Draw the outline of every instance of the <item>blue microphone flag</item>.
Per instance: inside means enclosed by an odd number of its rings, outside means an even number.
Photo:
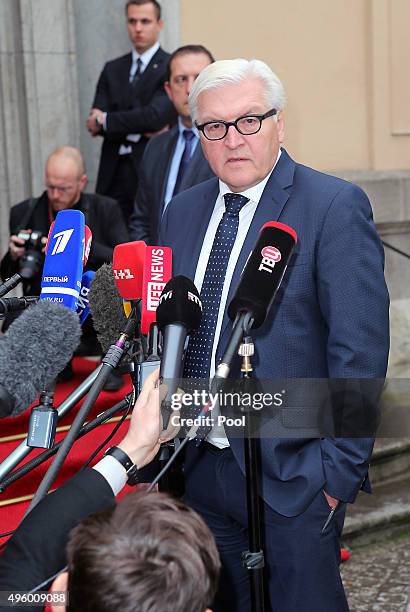
[[[71,310],[76,311],[80,291],[83,266],[83,257],[85,226],[85,217],[81,211],[71,209],[58,212],[48,242],[42,278],[40,299],[62,304]]]
[[[83,274],[82,279],[81,288],[78,302],[77,313],[79,316],[80,324],[82,325],[88,316],[90,311],[89,306],[89,298],[88,296],[93,278],[94,278],[95,272],[93,271],[88,271]]]

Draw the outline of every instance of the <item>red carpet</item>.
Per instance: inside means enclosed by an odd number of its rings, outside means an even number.
[[[53,457],[9,487],[0,495],[0,533],[12,530],[17,527],[27,508],[29,503],[51,462]],[[68,456],[53,487],[58,487],[63,481],[72,476],[83,466],[93,452],[107,437],[117,424],[117,421],[107,423],[97,428],[77,441]],[[0,423],[0,463],[21,443],[26,436],[30,412],[28,408],[23,414],[16,418],[2,419]],[[57,384],[55,391],[55,405],[58,406],[98,365],[95,361],[82,358],[75,358],[73,363],[74,379],[66,383]],[[129,377],[125,375],[123,387],[118,392],[102,392],[94,406],[88,420],[92,419],[103,411],[120,401],[131,389]],[[58,424],[58,428],[70,426],[81,403],[80,401]],[[93,463],[99,460],[106,447],[119,442],[128,428],[126,421]],[[42,451],[42,449],[34,449],[18,466],[25,464]],[[66,435],[66,430],[57,434],[56,438],[57,442]],[[19,499],[26,496],[30,496],[29,500]],[[6,539],[0,538],[0,545]],[[117,419],[124,413],[118,413]]]

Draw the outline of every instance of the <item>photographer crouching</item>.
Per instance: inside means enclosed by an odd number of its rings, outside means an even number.
[[[0,275],[3,281],[19,272],[23,278],[23,295],[39,295],[41,290],[41,279],[44,260],[44,251],[50,227],[59,211],[70,209],[80,210],[85,216],[85,222],[92,231],[92,242],[86,270],[96,270],[103,264],[112,260],[113,250],[116,245],[129,240],[128,233],[117,202],[109,197],[96,194],[83,193],[88,180],[80,151],[75,147],[65,146],[57,149],[48,156],[45,168],[45,190],[38,198],[30,198],[11,207],[9,226],[10,232],[9,249],[0,264]],[[96,338],[90,321],[86,321],[83,331],[83,343],[89,348],[91,353],[95,352]],[[108,390],[118,389],[122,380],[111,380],[108,385]],[[14,317],[8,315],[3,326],[3,332],[7,329]],[[67,368],[66,380],[70,377],[70,368]]]

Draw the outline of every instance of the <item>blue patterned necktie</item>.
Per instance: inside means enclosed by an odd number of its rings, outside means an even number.
[[[225,201],[225,211],[217,229],[208,262],[200,294],[203,308],[201,324],[198,330],[192,334],[189,341],[185,359],[184,377],[191,378],[200,378],[204,379],[209,377],[211,356],[221,297],[229,259],[237,234],[239,223],[239,212],[249,199],[242,195],[233,193],[224,194]]]
[[[175,185],[173,192],[173,196],[179,193],[182,181],[188,167],[191,157],[192,148],[193,144],[194,134],[192,130],[184,129],[182,133],[185,141],[185,147],[181,159],[180,163],[177,177]]]

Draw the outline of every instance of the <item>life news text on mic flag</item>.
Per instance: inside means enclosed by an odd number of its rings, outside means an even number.
[[[114,250],[112,267],[116,285],[121,297],[125,300],[135,300],[142,298],[142,285],[143,269],[146,247],[145,241],[135,241],[117,245]]]
[[[242,273],[236,290],[228,308],[228,315],[233,321],[240,312],[248,312],[253,314],[253,328],[258,328],[263,323],[284,275],[290,257],[297,242],[296,232],[290,227],[282,223],[276,222],[268,222],[261,229],[255,246],[249,257]]]
[[[71,310],[76,310],[80,290],[83,265],[85,222],[84,215],[81,211],[73,210],[65,210],[58,213],[49,237],[42,278],[40,299],[62,304]]]
[[[144,334],[149,334],[151,324],[156,321],[156,312],[160,297],[164,288],[172,276],[172,251],[170,247],[154,246],[148,246],[146,249],[143,272],[142,296],[141,332]]]

